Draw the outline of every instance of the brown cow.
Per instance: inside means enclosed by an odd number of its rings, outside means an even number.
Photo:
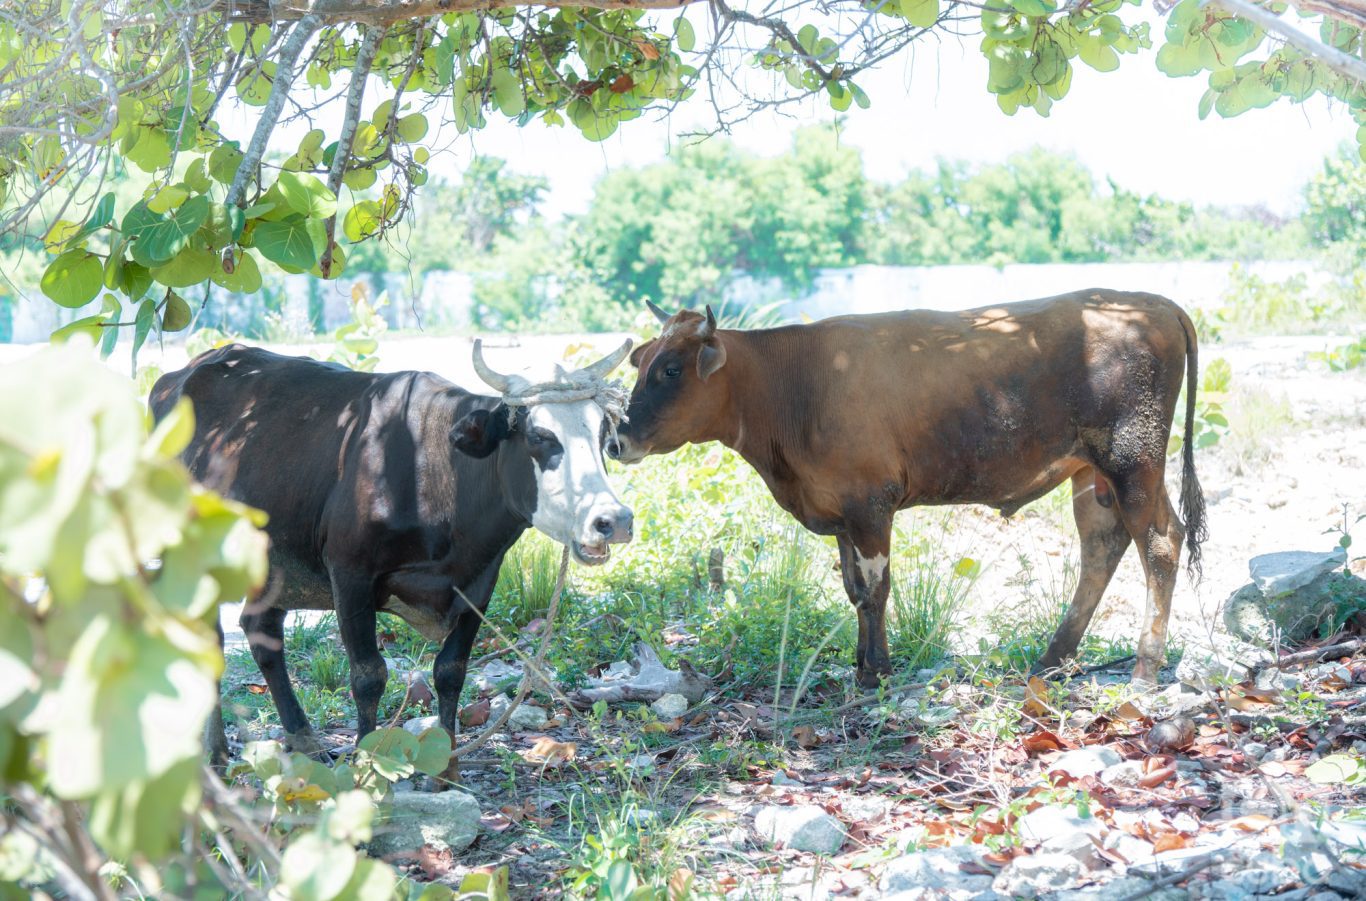
[[[948,313],[922,310],[832,318],[811,324],[745,331],[718,329],[712,311],[669,314],[649,304],[664,326],[659,337],[637,348],[630,359],[640,370],[616,454],[627,463],[692,442],[720,441],[740,454],[760,473],[778,503],[813,533],[836,535],[845,587],[858,615],[857,681],[871,688],[891,670],[885,632],[891,530],[894,512],[917,504],[986,503],[1008,516],[1070,478],[1082,560],[1076,595],[1039,665],[1051,669],[1073,654],[1129,542],[1137,542],[1147,579],[1147,604],[1133,680],[1154,682],[1163,661],[1170,605],[1183,538],[1188,543],[1191,572],[1199,572],[1199,545],[1206,535],[1203,497],[1195,474],[1191,436],[1197,377],[1197,340],[1191,320],[1177,304],[1158,296],[1097,289],[1037,300]],[[1188,387],[1179,520],[1164,485],[1167,443],[1184,373]]]

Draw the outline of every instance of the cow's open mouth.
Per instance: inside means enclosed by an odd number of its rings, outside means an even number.
[[[588,566],[592,566],[604,564],[610,559],[611,553],[610,549],[606,543],[595,546],[586,546],[574,540],[571,544],[572,554],[578,563]]]

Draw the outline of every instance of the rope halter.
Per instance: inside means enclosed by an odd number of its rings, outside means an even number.
[[[567,372],[557,363],[553,380],[534,384],[520,376],[498,373],[489,367],[482,356],[482,339],[475,339],[472,360],[477,376],[501,395],[503,402],[511,408],[592,400],[604,411],[614,438],[617,426],[625,420],[629,394],[620,380],[606,380],[607,375],[624,361],[632,346],[632,341],[628,338],[621,347],[599,360],[581,369]]]

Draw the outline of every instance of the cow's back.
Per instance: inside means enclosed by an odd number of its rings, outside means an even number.
[[[337,484],[349,430],[355,427],[354,410],[378,376],[353,372],[341,366],[234,344],[201,353],[182,370],[164,375],[153,387],[150,400],[153,416],[160,420],[182,396],[191,401],[195,417],[194,436],[182,456],[194,477],[207,487],[267,512],[274,551],[286,550],[309,565],[318,548],[317,531],[330,494]]]

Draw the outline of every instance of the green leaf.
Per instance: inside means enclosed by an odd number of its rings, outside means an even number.
[[[282,856],[280,867],[280,880],[290,889],[289,897],[297,901],[330,901],[341,894],[353,877],[357,864],[357,853],[349,847],[329,841],[317,833],[307,833],[293,840]]]
[[[1317,784],[1338,784],[1345,783],[1357,776],[1363,766],[1361,760],[1348,754],[1339,753],[1326,756],[1308,766],[1304,772],[1305,777]]]
[[[104,267],[101,259],[94,254],[83,250],[73,250],[60,255],[50,263],[41,278],[40,287],[45,295],[59,305],[69,308],[78,308],[93,300],[102,287]]]
[[[243,156],[235,142],[221,144],[209,154],[209,172],[214,179],[224,185],[229,185],[233,181]]]
[[[418,738],[419,749],[414,761],[415,770],[431,776],[439,776],[444,773],[450,760],[452,749],[451,738],[444,728],[438,726],[424,731]]]
[[[422,140],[428,132],[428,123],[425,116],[420,113],[414,113],[398,119],[396,131],[399,138],[406,143],[414,143]]]
[[[104,195],[96,205],[91,214],[78,233],[70,240],[80,240],[107,226],[111,223],[115,204],[115,195],[111,192]]]
[[[211,669],[162,636],[125,626],[107,614],[94,615],[77,638],[57,689],[59,716],[54,719],[49,736],[48,785],[59,798],[80,799],[159,777],[185,761],[198,761],[202,750],[200,737],[205,720],[215,704],[217,690]],[[204,639],[200,651],[206,655],[216,652],[213,639]]]
[[[1217,97],[1217,92],[1211,89],[1207,89],[1202,96],[1198,106],[1198,118],[1203,121],[1212,110]]]
[[[694,50],[696,43],[695,31],[693,26],[684,15],[680,15],[675,21],[674,30],[675,44],[680,52],[690,52]]]
[[[1078,37],[1078,54],[1084,63],[1096,70],[1102,72],[1114,71],[1119,65],[1119,58],[1114,48],[1095,36],[1084,34]]]
[[[257,222],[254,233],[254,246],[268,259],[281,265],[303,270],[311,268],[316,262],[317,258],[307,222],[302,216],[295,215],[273,222]]]
[[[211,202],[209,196],[199,195],[185,201],[170,216],[154,213],[144,201],[134,205],[124,217],[122,228],[125,239],[131,242],[134,260],[149,268],[169,261],[185,247],[190,237],[207,220]]]
[[[162,316],[161,327],[163,331],[172,332],[183,330],[190,324],[192,313],[188,304],[182,297],[174,292],[170,292]]]
[[[262,279],[257,262],[250,252],[243,250],[237,250],[235,260],[234,270],[231,274],[223,271],[221,264],[215,268],[210,277],[213,282],[229,291],[240,294],[253,294],[261,289]]]
[[[72,336],[76,334],[82,334],[91,339],[92,343],[98,343],[102,335],[101,323],[107,321],[107,317],[101,313],[76,320],[52,332],[48,341],[54,344],[60,344],[66,342]],[[0,689],[0,694],[4,690]]]
[[[900,11],[910,24],[923,28],[928,28],[936,23],[940,11],[939,0],[900,0]]]
[[[343,221],[343,232],[346,238],[354,243],[378,232],[382,224],[381,208],[378,202],[370,200],[365,200],[354,205],[347,213]]]
[[[188,287],[199,284],[209,279],[215,269],[219,267],[218,256],[211,251],[187,246],[170,261],[151,270],[151,277],[157,282],[168,287]]]
[[[1190,45],[1167,43],[1160,48],[1156,61],[1157,68],[1164,73],[1173,77],[1193,75],[1203,68],[1201,60],[1199,45]]]
[[[310,218],[324,219],[335,214],[337,207],[337,198],[321,180],[312,175],[286,171],[281,172],[276,184],[287,205],[297,213]]]
[[[156,305],[151,298],[146,298],[140,301],[134,325],[134,335],[131,349],[132,367],[136,373],[136,361],[137,355],[144,343],[156,318]]]
[[[490,84],[495,103],[506,115],[515,117],[523,112],[526,107],[521,80],[507,67],[499,67],[494,70],[490,80]]]

